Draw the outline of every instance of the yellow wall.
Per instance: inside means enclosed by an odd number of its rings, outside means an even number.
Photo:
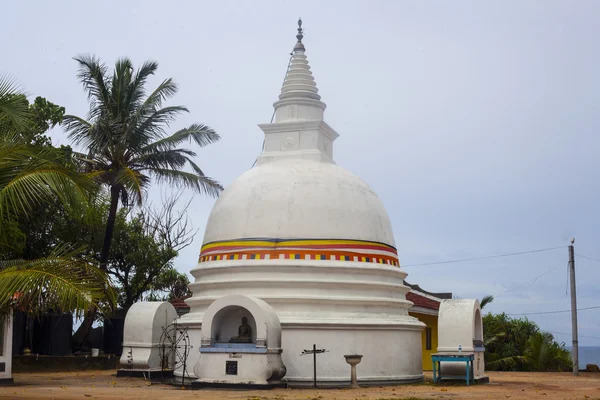
[[[431,343],[431,350],[426,350],[426,331],[427,330],[423,329],[422,334],[422,363],[424,371],[428,371],[432,370],[432,365],[431,354],[437,352],[438,340],[438,316],[409,312],[409,315],[418,318],[421,322],[425,323],[428,328],[431,328],[432,332]]]

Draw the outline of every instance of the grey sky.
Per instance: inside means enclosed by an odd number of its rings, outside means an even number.
[[[0,72],[13,75],[32,96],[40,95],[66,107],[68,113],[86,115],[87,99],[75,76],[77,67],[72,57],[81,53],[94,53],[110,65],[120,56],[130,56],[136,65],[150,58],[161,64],[154,86],[162,79],[173,76],[182,88],[172,103],[187,105],[192,112],[179,120],[173,129],[195,122],[207,123],[221,133],[223,141],[199,152],[198,162],[206,172],[226,185],[251,166],[262,145],[262,131],[255,125],[269,121],[294,41],[297,17],[304,19],[307,54],[323,99],[328,105],[325,118],[341,135],[334,145],[336,162],[365,179],[379,194],[390,214],[401,261],[405,265],[506,253],[564,245],[564,249],[507,258],[431,266],[407,267],[409,281],[432,291],[450,291],[462,298],[503,293],[523,283],[527,285],[497,298],[488,310],[512,313],[570,309],[569,300],[565,293],[568,239],[576,237],[576,253],[600,259],[599,167],[600,89],[598,48],[600,3],[592,1],[405,2],[397,1],[315,1],[189,2],[141,1],[114,1],[6,2],[0,35],[4,40]],[[579,308],[600,305],[600,263],[577,258]],[[192,246],[182,252],[176,263],[181,271],[189,271],[196,263],[205,223],[214,200],[196,196],[191,213],[194,225],[201,229]],[[569,334],[569,313],[531,316],[545,330]],[[580,335],[600,337],[600,309],[580,313]],[[60,128],[52,133],[55,143],[67,142]],[[580,338],[582,345],[600,345],[600,339]],[[559,265],[556,269],[529,285],[535,277]],[[571,336],[559,334],[556,338],[569,342]],[[149,200],[158,201],[157,191],[152,192]]]

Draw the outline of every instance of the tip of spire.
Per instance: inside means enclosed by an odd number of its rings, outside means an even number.
[[[305,51],[305,48],[302,42],[303,37],[305,36],[303,34],[302,21],[300,17],[298,20],[298,26],[297,30],[298,32],[296,36],[297,40],[297,42],[294,48],[294,52],[299,51]]]

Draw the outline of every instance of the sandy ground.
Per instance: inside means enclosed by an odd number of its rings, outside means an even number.
[[[173,386],[158,384],[149,384],[142,379],[132,378],[116,378],[115,371],[87,371],[82,372],[48,373],[24,373],[14,374],[15,385],[0,387],[0,399],[52,399],[56,400],[69,399],[87,400],[98,399],[106,400],[119,399],[193,399],[214,400],[218,399],[247,400],[288,400],[301,399],[310,400],[333,399],[347,400],[454,399],[542,399],[546,400],[561,399],[592,399],[600,400],[600,373],[583,373],[577,378],[567,373],[489,373],[491,384],[470,386],[454,384],[433,385],[430,381],[422,384],[354,389],[276,389],[267,391],[229,390],[182,390]]]

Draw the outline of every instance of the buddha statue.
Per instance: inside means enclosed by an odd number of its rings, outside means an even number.
[[[248,325],[246,317],[242,317],[242,325],[239,326],[238,331],[238,336],[236,336],[232,337],[229,341],[231,343],[251,343],[251,333],[252,331],[250,326]]]

